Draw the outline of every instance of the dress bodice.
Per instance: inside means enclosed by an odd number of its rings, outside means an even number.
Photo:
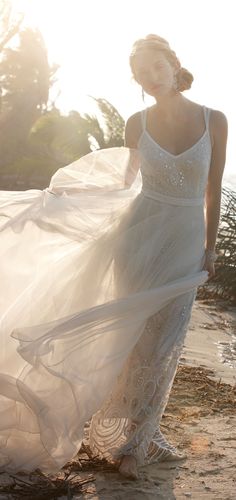
[[[158,194],[170,197],[185,199],[194,199],[198,200],[203,198],[205,191],[211,159],[211,142],[209,130],[209,123],[210,109],[203,106],[205,121],[205,131],[198,141],[192,146],[176,156],[162,148],[150,135],[146,129],[146,114],[147,110],[141,111],[142,127],[142,133],[139,140],[138,148],[141,154],[141,164],[140,168],[142,176],[143,190],[153,191]]]

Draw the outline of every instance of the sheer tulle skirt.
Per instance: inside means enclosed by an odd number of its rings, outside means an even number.
[[[140,465],[149,459],[146,453],[152,449],[158,432],[158,425],[168,397],[189,319],[196,288],[207,279],[207,273],[202,271],[205,232],[203,206],[176,206],[146,197],[141,191],[142,187],[140,173],[135,177],[135,166],[138,160],[137,152],[122,147],[93,153],[58,171],[52,179],[49,189],[10,193],[0,192],[1,262],[1,287],[3,292],[0,307],[1,318],[0,383],[0,455],[2,465],[10,470],[42,468],[48,470],[58,469],[77,453],[84,436],[84,424],[91,419],[90,444],[95,453],[115,458],[123,451],[135,453]],[[137,377],[144,379],[137,395]]]

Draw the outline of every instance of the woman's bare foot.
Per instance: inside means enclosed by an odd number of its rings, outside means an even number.
[[[119,468],[119,472],[124,476],[127,478],[134,479],[138,479],[139,475],[138,476],[137,463],[135,457],[131,455],[124,455],[121,460]]]

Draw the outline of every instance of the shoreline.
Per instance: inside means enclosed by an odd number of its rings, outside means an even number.
[[[236,307],[224,305],[219,301],[211,300],[196,300],[193,306],[191,318],[182,353],[180,360],[180,364],[186,364],[190,366],[200,366],[215,371],[214,378],[221,379],[221,381],[232,385],[236,384]]]

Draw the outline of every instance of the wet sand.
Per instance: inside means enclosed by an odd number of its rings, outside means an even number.
[[[214,370],[214,377],[219,378],[224,382],[232,384],[236,384],[236,307],[231,307],[221,302],[216,304],[214,300],[209,300],[205,301],[196,301],[194,305],[187,335],[185,341],[185,346],[181,358],[181,362],[186,363],[191,366],[202,366]]]

